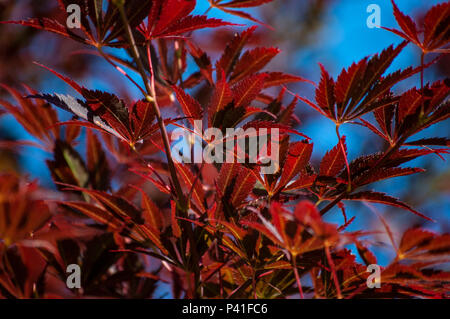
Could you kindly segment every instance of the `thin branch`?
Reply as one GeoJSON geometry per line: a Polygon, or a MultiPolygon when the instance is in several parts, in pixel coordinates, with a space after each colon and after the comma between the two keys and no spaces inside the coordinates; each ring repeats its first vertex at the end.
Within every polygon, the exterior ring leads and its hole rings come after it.
{"type": "MultiPolygon", "coordinates": [[[[187,213],[187,203],[177,176],[174,164],[172,159],[169,139],[165,125],[161,115],[160,109],[156,100],[156,95],[154,83],[154,77],[152,65],[150,62],[151,76],[151,85],[149,82],[136,45],[135,40],[124,9],[123,1],[116,1],[116,4],[119,9],[122,20],[123,20],[129,42],[130,42],[132,55],[137,65],[140,74],[144,83],[147,92],[146,99],[153,107],[161,133],[168,163],[168,166],[177,199],[178,205],[185,216],[187,213]]],[[[148,59],[151,59],[150,55],[148,59]]]]}
{"type": "Polygon", "coordinates": [[[108,55],[104,53],[101,47],[98,47],[98,51],[101,56],[118,71],[129,79],[141,92],[145,97],[146,95],[146,93],[144,89],[134,80],[127,74],[125,70],[124,70],[119,66],[112,61],[108,56],[108,55]]]}

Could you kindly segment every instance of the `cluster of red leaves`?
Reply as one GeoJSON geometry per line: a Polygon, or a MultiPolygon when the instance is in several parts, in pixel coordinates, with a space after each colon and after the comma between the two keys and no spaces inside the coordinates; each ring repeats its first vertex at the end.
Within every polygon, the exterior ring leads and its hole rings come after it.
{"type": "MultiPolygon", "coordinates": [[[[450,274],[439,267],[449,261],[450,237],[412,228],[399,236],[382,220],[397,256],[388,266],[381,268],[381,289],[368,289],[366,266],[378,263],[369,246],[374,230],[346,231],[357,216],[347,220],[343,201],[375,202],[402,208],[424,218],[428,218],[408,205],[386,194],[361,188],[376,181],[423,172],[419,169],[400,166],[423,155],[448,153],[449,138],[437,137],[408,140],[420,131],[449,117],[449,80],[444,80],[411,89],[399,95],[392,93],[394,85],[426,69],[432,63],[384,74],[409,41],[425,53],[444,54],[449,41],[450,3],[435,6],[426,14],[421,42],[415,23],[394,5],[394,13],[402,31],[389,29],[407,40],[352,65],[334,80],[321,64],[322,75],[314,101],[296,95],[287,105],[285,84],[307,80],[290,74],[263,71],[265,67],[280,51],[276,48],[244,48],[256,29],[252,27],[235,35],[214,65],[208,54],[186,35],[197,29],[232,25],[221,20],[191,15],[196,3],[192,0],[126,1],[123,6],[117,1],[88,1],[72,1],[83,9],[82,27],[79,34],[49,18],[7,22],[46,30],[94,47],[100,55],[140,88],[122,67],[141,73],[149,89],[138,102],[125,101],[114,94],[86,88],[51,69],[47,69],[71,86],[81,96],[41,93],[25,86],[25,92],[3,85],[18,104],[0,100],[4,112],[12,115],[38,141],[15,143],[41,147],[53,155],[47,164],[58,190],[53,193],[12,174],[0,174],[0,296],[11,298],[87,296],[150,298],[160,283],[170,283],[173,297],[232,298],[283,298],[298,294],[320,298],[448,297],[450,274]],[[185,164],[162,160],[165,132],[160,127],[171,124],[191,131],[195,120],[204,119],[209,128],[278,128],[280,132],[279,166],[274,174],[260,174],[261,165],[251,163],[185,164]],[[310,162],[314,144],[309,138],[293,129],[297,119],[294,112],[299,99],[336,123],[338,144],[324,155],[317,170],[310,162]],[[349,162],[345,137],[339,135],[339,127],[346,123],[362,125],[388,142],[389,148],[383,152],[361,156],[349,162]],[[82,268],[82,290],[71,291],[65,286],[66,266],[75,263],[82,268]],[[342,210],[345,223],[338,225],[325,222],[322,216],[336,205],[342,210]],[[106,46],[121,48],[133,55],[132,63],[102,50],[106,46]],[[72,113],[74,120],[61,122],[51,104],[72,113]],[[163,107],[181,116],[162,119],[159,107],[163,107]],[[198,70],[184,77],[190,57],[198,70]],[[76,147],[81,142],[86,154],[80,154],[76,147]],[[363,263],[348,248],[353,245],[363,263]],[[83,127],[87,130],[84,142],[80,133],[83,127]],[[308,277],[313,286],[302,285],[308,277]],[[278,97],[270,95],[279,89],[278,97]]],[[[259,6],[272,0],[210,1],[211,7],[255,21],[243,8],[259,6]]],[[[59,0],[63,12],[69,1],[59,0]]]]}

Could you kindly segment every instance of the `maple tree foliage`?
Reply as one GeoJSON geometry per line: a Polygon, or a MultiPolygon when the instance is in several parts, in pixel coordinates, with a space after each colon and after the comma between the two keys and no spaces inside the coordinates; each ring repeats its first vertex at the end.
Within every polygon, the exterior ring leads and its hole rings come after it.
{"type": "MultiPolygon", "coordinates": [[[[422,173],[423,168],[403,166],[414,159],[433,154],[444,158],[449,151],[449,137],[415,137],[418,133],[450,117],[449,78],[425,84],[423,74],[435,61],[448,53],[450,4],[445,2],[429,9],[422,22],[415,22],[392,2],[394,15],[400,29],[384,28],[402,37],[404,41],[352,64],[333,79],[325,65],[319,64],[321,77],[318,84],[296,75],[265,70],[267,66],[281,51],[275,47],[249,46],[258,27],[241,28],[216,57],[196,43],[191,33],[204,28],[235,28],[236,24],[202,15],[192,15],[196,0],[122,1],[58,0],[59,16],[6,21],[1,24],[17,24],[53,33],[86,46],[88,53],[99,55],[118,71],[117,76],[130,81],[142,94],[136,99],[80,85],[68,75],[38,63],[42,70],[60,79],[73,90],[73,94],[62,94],[49,87],[39,92],[25,84],[21,88],[1,84],[9,98],[0,100],[0,116],[12,115],[35,140],[0,144],[7,147],[34,146],[51,154],[46,162],[56,188],[53,192],[24,176],[8,172],[0,173],[0,297],[13,298],[123,297],[150,298],[161,283],[170,284],[174,298],[423,298],[449,298],[450,274],[442,266],[450,261],[450,235],[431,232],[417,226],[397,233],[380,214],[382,229],[347,230],[358,216],[347,219],[345,204],[351,201],[391,205],[397,214],[414,214],[425,221],[432,219],[400,199],[372,189],[373,183],[396,177],[422,173]],[[174,162],[170,143],[171,128],[178,127],[190,133],[194,130],[195,120],[203,121],[207,128],[279,129],[279,162],[273,174],[261,174],[261,164],[247,161],[221,164],[174,162]],[[337,144],[322,156],[317,165],[313,160],[314,141],[301,132],[295,110],[307,105],[336,125],[337,144]],[[342,125],[359,125],[387,143],[386,149],[349,160],[348,137],[339,134],[342,125]],[[381,270],[381,289],[369,289],[367,266],[377,263],[370,238],[380,232],[385,233],[396,256],[381,270]],[[387,73],[396,58],[409,44],[418,47],[422,56],[420,65],[387,73]],[[82,290],[77,291],[66,288],[66,267],[74,263],[80,265],[82,272],[82,290]],[[66,5],[79,4],[82,13],[81,28],[76,30],[65,27],[66,5]],[[288,90],[286,84],[305,82],[316,86],[314,101],[288,90]],[[419,73],[420,84],[398,93],[393,86],[419,73]],[[343,225],[330,223],[323,217],[331,211],[343,214],[343,225]],[[70,113],[71,120],[62,120],[57,109],[70,113]],[[424,55],[433,55],[432,62],[424,63],[424,55]],[[141,77],[139,82],[131,73],[141,77]]],[[[273,0],[209,0],[210,7],[269,27],[249,14],[245,9],[265,5],[273,0]]],[[[238,150],[249,158],[248,149],[238,150]]]]}

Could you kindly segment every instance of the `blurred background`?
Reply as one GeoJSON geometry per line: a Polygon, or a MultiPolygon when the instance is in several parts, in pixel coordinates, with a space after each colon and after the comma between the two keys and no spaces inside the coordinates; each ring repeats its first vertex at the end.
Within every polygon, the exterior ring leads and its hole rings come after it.
{"type": "MultiPolygon", "coordinates": [[[[390,0],[275,0],[258,8],[245,10],[274,29],[260,25],[252,45],[278,46],[282,51],[267,68],[271,70],[288,72],[318,82],[320,77],[319,61],[335,79],[342,69],[363,58],[379,52],[392,44],[399,44],[402,39],[387,31],[377,28],[369,29],[366,23],[369,14],[366,8],[372,3],[381,7],[381,26],[397,27],[393,14],[390,0]]],[[[13,25],[0,25],[0,82],[18,88],[23,82],[41,92],[75,93],[61,81],[32,62],[37,61],[71,77],[79,83],[89,88],[112,91],[122,98],[139,99],[139,92],[106,62],[96,56],[74,53],[87,47],[53,34],[13,25]]],[[[347,216],[358,216],[349,230],[366,229],[383,229],[372,208],[382,213],[397,233],[415,225],[421,225],[428,229],[443,232],[450,232],[450,165],[435,155],[409,162],[408,166],[425,168],[427,172],[409,177],[402,177],[371,185],[372,188],[400,198],[421,212],[438,221],[434,224],[421,219],[404,210],[375,205],[371,208],[361,204],[346,204],[347,216]]],[[[40,180],[41,185],[50,189],[54,188],[45,160],[53,156],[34,147],[23,147],[19,150],[0,147],[0,172],[13,170],[40,180]]],[[[313,163],[317,165],[327,150],[331,149],[338,142],[334,132],[334,124],[303,103],[299,103],[296,112],[302,123],[295,128],[314,140],[313,163]]],[[[228,39],[236,32],[256,23],[211,9],[207,16],[220,18],[246,26],[196,32],[192,37],[215,60],[223,50],[228,39]],[[216,40],[211,42],[211,35],[214,31],[216,40]]],[[[31,17],[58,16],[56,1],[0,0],[0,20],[13,20],[31,17]]],[[[372,153],[387,148],[383,141],[365,128],[352,125],[343,125],[341,134],[346,135],[350,161],[362,154],[372,153]]],[[[0,118],[0,140],[20,141],[33,139],[9,114],[0,118]]],[[[396,0],[397,4],[401,10],[417,19],[440,0],[396,0]]],[[[389,71],[420,64],[420,51],[410,44],[394,62],[389,71]]],[[[447,56],[425,72],[425,81],[430,83],[449,76],[450,64],[447,56]]],[[[392,256],[385,237],[380,235],[374,239],[377,245],[374,249],[381,264],[387,264],[392,256]]],[[[450,137],[449,120],[423,131],[418,137],[450,137]]],[[[309,84],[289,85],[290,90],[310,99],[314,99],[314,87],[309,84]]],[[[402,92],[408,87],[421,85],[418,75],[396,86],[396,92],[402,92]]],[[[342,223],[342,215],[337,208],[325,217],[331,222],[342,223]]],[[[195,14],[203,14],[209,9],[208,0],[198,0],[195,14]]],[[[1,89],[0,99],[11,100],[5,91],[1,89]]],[[[71,118],[69,114],[60,111],[62,118],[71,118]]]]}

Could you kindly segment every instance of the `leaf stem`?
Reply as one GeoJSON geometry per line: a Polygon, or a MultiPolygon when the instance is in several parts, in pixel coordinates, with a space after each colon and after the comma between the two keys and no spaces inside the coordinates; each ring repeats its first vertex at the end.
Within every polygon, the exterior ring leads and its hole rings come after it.
{"type": "Polygon", "coordinates": [[[424,114],[425,110],[424,101],[425,103],[424,94],[424,60],[425,54],[422,50],[421,57],[421,69],[420,73],[421,95],[421,112],[420,114],[421,118],[424,114]]]}
{"type": "Polygon", "coordinates": [[[351,175],[350,170],[349,164],[346,152],[343,144],[339,130],[339,126],[340,127],[337,123],[336,128],[336,134],[338,138],[341,151],[344,157],[348,178],[348,182],[347,191],[351,191],[352,185],[351,175]]]}
{"type": "Polygon", "coordinates": [[[302,286],[300,279],[300,278],[297,267],[296,260],[296,256],[295,256],[291,254],[293,270],[295,275],[296,281],[298,288],[301,300],[302,299],[304,299],[304,296],[302,286]]]}
{"type": "Polygon", "coordinates": [[[330,266],[333,279],[335,285],[338,298],[338,299],[342,299],[343,297],[341,291],[339,282],[337,277],[335,265],[330,252],[329,247],[329,245],[326,241],[325,246],[325,251],[329,265],[330,266]]]}

